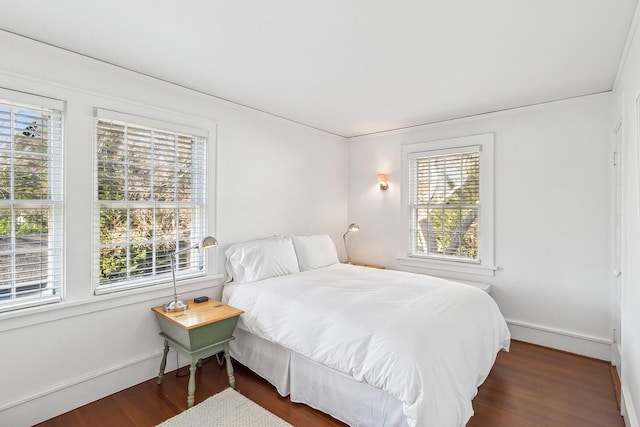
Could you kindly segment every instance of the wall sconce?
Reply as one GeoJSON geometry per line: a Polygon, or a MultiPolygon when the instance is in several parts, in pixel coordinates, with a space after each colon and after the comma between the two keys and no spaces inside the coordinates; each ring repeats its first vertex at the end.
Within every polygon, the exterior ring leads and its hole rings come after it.
{"type": "Polygon", "coordinates": [[[388,178],[386,174],[378,174],[377,177],[379,185],[381,190],[387,190],[389,186],[388,182],[388,178]]]}

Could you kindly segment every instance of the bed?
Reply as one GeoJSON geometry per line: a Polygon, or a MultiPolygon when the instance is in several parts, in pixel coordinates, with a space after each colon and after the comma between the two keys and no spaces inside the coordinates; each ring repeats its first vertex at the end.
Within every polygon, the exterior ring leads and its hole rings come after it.
{"type": "Polygon", "coordinates": [[[334,245],[328,235],[277,237],[233,245],[225,251],[230,281],[223,287],[223,301],[246,312],[240,317],[231,348],[232,356],[274,385],[280,394],[325,412],[352,426],[418,426],[433,427],[464,426],[473,414],[471,401],[492,367],[498,350],[508,350],[510,337],[505,321],[493,299],[485,292],[472,286],[434,277],[397,271],[375,269],[339,263],[334,245]]]}

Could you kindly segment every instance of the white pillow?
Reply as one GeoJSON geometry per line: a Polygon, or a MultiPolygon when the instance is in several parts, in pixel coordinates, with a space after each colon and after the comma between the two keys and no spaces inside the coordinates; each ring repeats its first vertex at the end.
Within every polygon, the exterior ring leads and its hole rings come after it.
{"type": "Polygon", "coordinates": [[[333,264],[339,263],[336,248],[331,238],[327,235],[313,235],[311,236],[292,236],[293,241],[300,271],[305,271],[323,267],[333,264]]]}
{"type": "Polygon", "coordinates": [[[290,238],[277,237],[234,244],[224,252],[227,257],[226,270],[235,283],[246,283],[289,274],[300,272],[294,248],[290,238]]]}

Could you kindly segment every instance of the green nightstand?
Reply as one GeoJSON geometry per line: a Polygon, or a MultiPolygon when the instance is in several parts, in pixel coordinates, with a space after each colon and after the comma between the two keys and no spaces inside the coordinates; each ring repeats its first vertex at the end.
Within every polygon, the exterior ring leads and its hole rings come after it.
{"type": "Polygon", "coordinates": [[[187,302],[189,307],[184,311],[164,312],[162,306],[151,308],[156,315],[161,330],[160,334],[164,339],[164,350],[158,377],[158,384],[162,383],[166,362],[167,353],[170,347],[190,358],[190,375],[189,379],[187,404],[189,408],[193,406],[195,398],[195,374],[198,363],[201,359],[224,351],[230,387],[235,388],[235,380],[229,353],[229,341],[234,340],[233,333],[239,316],[244,312],[215,300],[200,303],[196,303],[192,300],[187,302]]]}

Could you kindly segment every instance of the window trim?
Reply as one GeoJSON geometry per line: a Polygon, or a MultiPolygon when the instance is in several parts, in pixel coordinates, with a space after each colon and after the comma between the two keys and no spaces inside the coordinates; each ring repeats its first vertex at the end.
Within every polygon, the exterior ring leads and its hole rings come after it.
{"type": "MultiPolygon", "coordinates": [[[[97,124],[99,120],[122,122],[135,127],[154,129],[181,134],[187,134],[204,140],[202,164],[203,176],[194,178],[199,179],[202,187],[201,202],[192,202],[198,213],[196,221],[200,226],[203,236],[194,236],[189,239],[196,241],[209,234],[207,212],[208,208],[210,179],[207,167],[210,147],[210,131],[206,128],[200,128],[134,114],[99,108],[94,108],[93,142],[93,198],[92,253],[93,251],[92,273],[93,291],[94,295],[101,295],[140,290],[152,291],[172,283],[172,275],[168,274],[128,280],[119,284],[101,284],[99,279],[100,261],[100,204],[106,204],[112,206],[120,205],[128,206],[131,201],[98,201],[98,183],[97,166],[99,161],[96,150],[97,124]]],[[[201,267],[199,271],[176,274],[176,287],[208,276],[210,258],[207,253],[194,251],[193,256],[197,257],[197,262],[201,267]]],[[[136,206],[151,206],[156,204],[153,200],[146,202],[133,202],[136,206]]],[[[173,206],[180,203],[168,203],[173,206]]]]}
{"type": "Polygon", "coordinates": [[[401,255],[395,258],[400,265],[425,269],[434,271],[493,276],[497,268],[494,263],[494,133],[482,134],[403,145],[401,149],[402,155],[402,182],[404,190],[402,192],[402,224],[401,255]],[[411,157],[417,153],[441,152],[446,151],[453,152],[457,149],[464,150],[471,146],[480,146],[480,189],[482,213],[480,217],[480,231],[478,249],[479,261],[414,255],[410,254],[411,242],[411,210],[409,206],[411,202],[411,189],[410,185],[411,157]]]}

